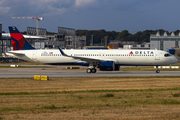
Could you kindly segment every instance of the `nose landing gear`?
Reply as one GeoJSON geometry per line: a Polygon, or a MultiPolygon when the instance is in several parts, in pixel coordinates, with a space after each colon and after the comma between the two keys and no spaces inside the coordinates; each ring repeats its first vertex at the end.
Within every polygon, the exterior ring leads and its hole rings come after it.
{"type": "Polygon", "coordinates": [[[158,66],[156,66],[156,73],[160,73],[160,69],[159,71],[158,66]]]}

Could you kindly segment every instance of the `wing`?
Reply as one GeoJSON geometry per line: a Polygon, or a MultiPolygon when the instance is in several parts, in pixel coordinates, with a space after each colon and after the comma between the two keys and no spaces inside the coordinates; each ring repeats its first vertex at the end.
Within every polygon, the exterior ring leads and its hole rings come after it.
{"type": "Polygon", "coordinates": [[[58,45],[59,52],[60,51],[63,56],[70,57],[78,60],[85,61],[88,63],[93,62],[101,62],[105,60],[101,59],[96,58],[98,59],[94,58],[88,58],[82,57],[70,56],[64,53],[59,47],[58,45]]]}

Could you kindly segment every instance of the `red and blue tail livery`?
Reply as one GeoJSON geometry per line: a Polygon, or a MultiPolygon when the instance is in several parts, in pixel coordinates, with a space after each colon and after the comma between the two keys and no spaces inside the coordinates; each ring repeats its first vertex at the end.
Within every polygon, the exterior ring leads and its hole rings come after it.
{"type": "Polygon", "coordinates": [[[9,29],[11,37],[11,39],[13,46],[13,50],[29,50],[36,49],[30,45],[24,37],[18,30],[16,27],[12,26],[10,26],[9,29]]]}

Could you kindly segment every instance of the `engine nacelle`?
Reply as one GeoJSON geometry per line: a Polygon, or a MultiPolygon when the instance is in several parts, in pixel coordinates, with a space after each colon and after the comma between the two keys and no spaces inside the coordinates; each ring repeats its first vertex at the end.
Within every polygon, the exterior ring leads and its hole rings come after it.
{"type": "Polygon", "coordinates": [[[102,61],[104,62],[100,62],[98,68],[100,68],[100,70],[105,71],[111,71],[115,70],[115,65],[114,61],[102,61]]]}

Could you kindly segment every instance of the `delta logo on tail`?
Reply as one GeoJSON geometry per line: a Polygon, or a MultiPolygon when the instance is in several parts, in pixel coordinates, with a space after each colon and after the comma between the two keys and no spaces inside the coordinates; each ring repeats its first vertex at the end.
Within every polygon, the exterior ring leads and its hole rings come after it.
{"type": "Polygon", "coordinates": [[[11,40],[13,45],[13,50],[29,50],[36,49],[34,48],[28,43],[24,37],[18,30],[16,27],[9,27],[9,31],[11,36],[11,40]]]}

